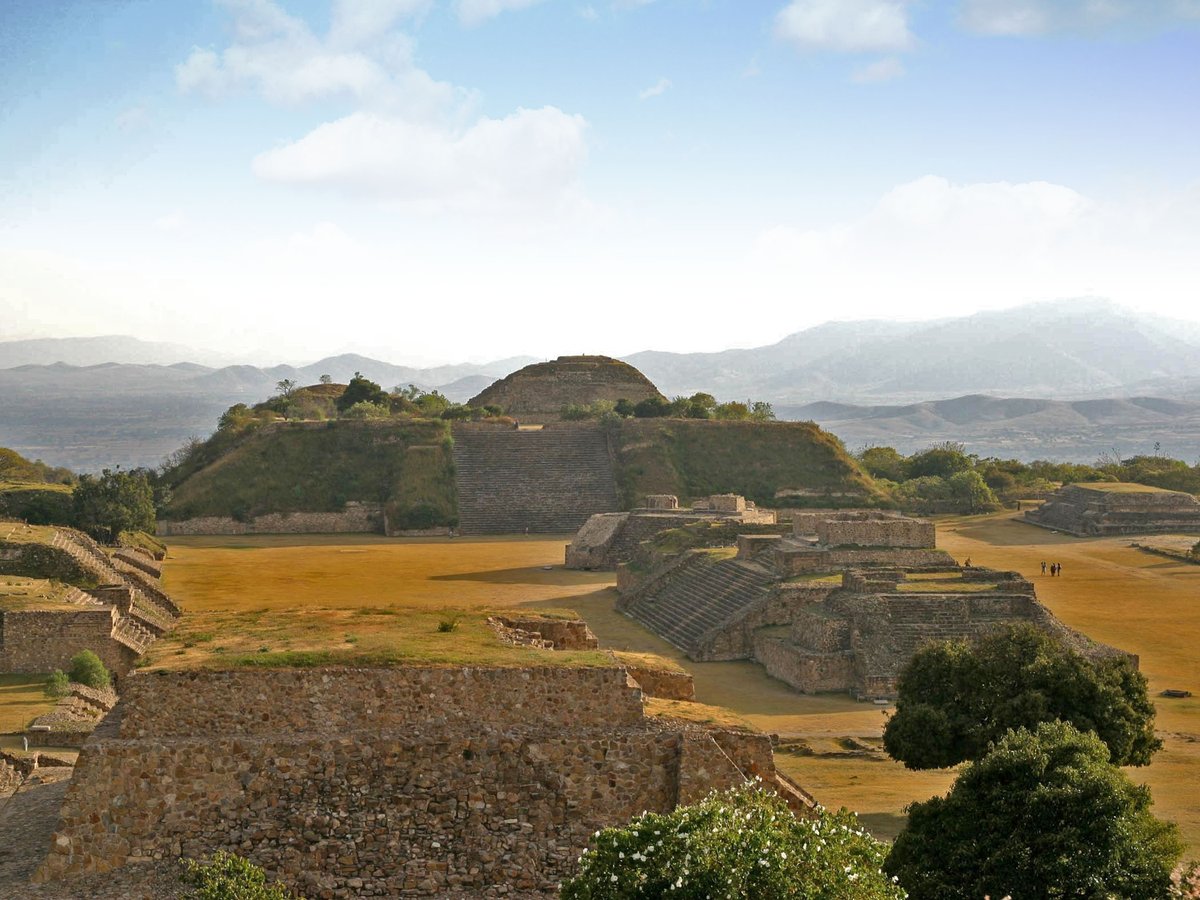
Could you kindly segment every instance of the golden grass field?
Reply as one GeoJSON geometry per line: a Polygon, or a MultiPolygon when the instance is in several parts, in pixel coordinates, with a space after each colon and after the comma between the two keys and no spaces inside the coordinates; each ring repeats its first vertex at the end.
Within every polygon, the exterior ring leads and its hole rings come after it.
{"type": "Polygon", "coordinates": [[[24,730],[32,719],[50,711],[56,702],[45,695],[46,676],[36,675],[18,675],[6,674],[0,676],[0,733],[4,733],[24,730]]]}
{"type": "MultiPolygon", "coordinates": [[[[707,721],[748,722],[781,738],[777,764],[826,805],[854,808],[877,834],[888,838],[901,827],[906,804],[945,791],[953,780],[953,772],[909,772],[878,749],[885,710],[838,695],[800,696],[751,663],[692,663],[665,642],[616,612],[612,573],[571,572],[561,567],[565,538],[477,538],[401,540],[364,536],[174,538],[163,574],[167,588],[188,614],[174,641],[161,642],[153,660],[160,665],[221,664],[221,654],[248,654],[335,647],[348,635],[358,638],[345,653],[398,645],[409,658],[449,662],[485,658],[517,663],[526,651],[500,652],[480,623],[487,610],[517,607],[549,613],[577,610],[608,648],[666,656],[694,675],[700,707],[653,701],[650,711],[707,721]],[[435,632],[444,610],[456,610],[463,623],[450,635],[435,632]]],[[[1200,567],[1130,549],[1128,539],[1078,539],[1023,524],[1006,514],[939,520],[940,544],[961,560],[969,556],[974,564],[1021,571],[1036,582],[1039,596],[1062,620],[1097,639],[1138,653],[1154,694],[1168,686],[1200,692],[1200,567]],[[1063,563],[1064,576],[1053,579],[1039,575],[1041,560],[1063,563]]],[[[1178,822],[1193,856],[1200,855],[1200,698],[1169,700],[1155,697],[1166,747],[1149,768],[1126,770],[1153,789],[1159,815],[1178,822]]]]}

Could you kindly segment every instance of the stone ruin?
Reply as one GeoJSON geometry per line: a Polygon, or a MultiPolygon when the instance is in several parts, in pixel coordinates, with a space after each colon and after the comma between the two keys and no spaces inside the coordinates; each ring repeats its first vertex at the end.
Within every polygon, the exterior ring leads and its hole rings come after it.
{"type": "Polygon", "coordinates": [[[598,400],[614,402],[623,398],[634,403],[648,399],[666,399],[653,383],[634,367],[617,359],[603,356],[562,356],[553,361],[529,365],[495,382],[468,402],[475,407],[498,406],[508,415],[535,422],[558,421],[564,406],[572,405],[586,406],[598,400]]]}
{"type": "Polygon", "coordinates": [[[1024,522],[1085,537],[1169,533],[1178,532],[1200,534],[1200,501],[1192,494],[1149,487],[1138,484],[1112,483],[1076,483],[1059,488],[1041,507],[1024,512],[1024,522]]]}
{"type": "Polygon", "coordinates": [[[33,880],[47,882],[184,856],[198,858],[222,849],[242,854],[308,897],[387,896],[553,897],[597,829],[622,822],[644,811],[665,812],[756,776],[771,784],[798,814],[810,808],[811,800],[775,770],[769,736],[644,717],[642,692],[621,667],[411,667],[375,669],[140,671],[129,677],[117,706],[85,746],[62,807],[58,829],[33,880]]]}
{"type": "Polygon", "coordinates": [[[640,543],[650,539],[660,532],[707,520],[746,525],[776,525],[775,511],[758,509],[754,503],[737,494],[718,494],[697,500],[688,508],[681,508],[675,495],[648,495],[644,505],[629,512],[602,513],[591,516],[565,550],[565,566],[570,569],[612,569],[632,559],[640,543]]]}
{"type": "Polygon", "coordinates": [[[961,566],[937,546],[933,523],[873,509],[797,512],[790,536],[739,535],[736,555],[709,549],[691,550],[618,568],[619,609],[684,651],[694,661],[753,659],[771,674],[802,692],[845,691],[861,699],[893,699],[898,675],[917,649],[931,641],[973,638],[1006,623],[1029,622],[1090,655],[1109,655],[1121,652],[1093,642],[1062,624],[1036,598],[1033,584],[1017,573],[961,566]]]}
{"type": "Polygon", "coordinates": [[[68,670],[73,656],[85,648],[95,652],[109,670],[119,676],[125,675],[158,637],[173,628],[181,611],[163,590],[158,579],[158,562],[147,552],[127,548],[109,553],[81,531],[62,527],[40,527],[9,521],[0,523],[0,672],[42,674],[59,669],[68,670]]]}

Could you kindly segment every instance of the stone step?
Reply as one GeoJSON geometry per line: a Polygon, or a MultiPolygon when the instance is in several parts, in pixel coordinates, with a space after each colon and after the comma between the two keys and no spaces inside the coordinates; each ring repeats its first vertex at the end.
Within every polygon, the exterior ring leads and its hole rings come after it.
{"type": "Polygon", "coordinates": [[[454,457],[459,509],[459,530],[465,534],[508,533],[573,533],[594,513],[615,511],[619,506],[606,432],[595,426],[550,427],[540,431],[467,427],[455,428],[454,457]]]}

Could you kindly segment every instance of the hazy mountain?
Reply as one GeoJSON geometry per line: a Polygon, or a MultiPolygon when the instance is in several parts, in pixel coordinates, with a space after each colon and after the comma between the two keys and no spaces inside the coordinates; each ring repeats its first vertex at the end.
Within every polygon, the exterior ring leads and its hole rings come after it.
{"type": "Polygon", "coordinates": [[[123,335],[89,337],[13,340],[0,340],[0,369],[26,365],[47,365],[59,362],[76,366],[90,366],[114,362],[137,364],[170,364],[188,361],[213,365],[225,365],[234,361],[227,355],[172,343],[150,342],[123,335]]]}
{"type": "Polygon", "coordinates": [[[11,447],[26,456],[88,472],[104,467],[154,465],[193,436],[205,437],[212,432],[221,413],[236,402],[257,403],[275,393],[277,383],[285,378],[312,385],[324,374],[343,384],[358,371],[387,388],[413,383],[424,389],[437,389],[459,403],[489,384],[536,359],[521,357],[480,364],[450,365],[424,369],[396,365],[355,355],[340,355],[301,367],[282,365],[265,368],[243,365],[214,368],[190,362],[177,362],[171,365],[116,363],[80,366],[57,363],[46,365],[24,365],[0,369],[0,446],[11,447]]]}
{"type": "Polygon", "coordinates": [[[1101,454],[1115,450],[1122,456],[1154,453],[1157,441],[1163,454],[1193,462],[1200,456],[1200,400],[1186,401],[1147,397],[1059,401],[1036,398],[1004,398],[970,395],[946,400],[904,405],[861,406],[826,402],[775,408],[780,417],[814,421],[839,436],[852,451],[868,445],[889,445],[907,454],[946,440],[965,442],[969,451],[985,456],[1013,457],[1024,460],[1049,459],[1092,462],[1101,454]]]}
{"type": "Polygon", "coordinates": [[[639,353],[626,358],[670,396],[705,390],[724,398],[752,397],[782,404],[829,400],[848,402],[906,402],[978,392],[1063,399],[1144,392],[1152,384],[1156,393],[1182,397],[1184,385],[1200,380],[1200,326],[1137,314],[1102,300],[1045,303],[951,319],[912,323],[873,321],[829,323],[794,334],[768,347],[701,354],[639,353]]]}

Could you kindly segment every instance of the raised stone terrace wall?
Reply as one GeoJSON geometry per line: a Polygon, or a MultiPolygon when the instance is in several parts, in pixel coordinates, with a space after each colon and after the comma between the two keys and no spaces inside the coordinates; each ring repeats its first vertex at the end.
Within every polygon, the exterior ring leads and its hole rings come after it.
{"type": "Polygon", "coordinates": [[[936,546],[935,526],[929,521],[896,517],[865,520],[820,520],[816,525],[818,539],[821,544],[831,547],[850,546],[923,549],[930,549],[936,546]]]}
{"type": "Polygon", "coordinates": [[[129,648],[111,639],[114,625],[119,613],[115,607],[97,609],[38,611],[0,611],[0,672],[34,674],[48,673],[57,669],[68,670],[73,656],[83,650],[93,650],[110,670],[122,675],[128,672],[137,655],[129,648]]]}
{"type": "Polygon", "coordinates": [[[380,504],[351,502],[341,512],[309,512],[275,513],[260,516],[244,522],[228,517],[202,517],[177,521],[162,520],[157,523],[158,536],[269,534],[383,533],[383,510],[380,504]]]}
{"type": "Polygon", "coordinates": [[[584,721],[617,726],[637,724],[642,720],[641,694],[618,668],[564,669],[560,667],[510,668],[405,667],[390,669],[254,670],[219,672],[141,672],[121,686],[125,709],[119,730],[123,738],[147,738],[199,736],[224,733],[244,735],[304,732],[332,735],[359,728],[407,728],[418,722],[430,727],[475,726],[565,728],[584,721]]]}
{"type": "Polygon", "coordinates": [[[907,548],[903,549],[881,548],[859,549],[790,549],[785,546],[774,549],[772,563],[777,572],[785,577],[809,573],[837,571],[847,567],[878,566],[912,568],[947,567],[955,565],[953,558],[944,550],[907,548]]]}
{"type": "Polygon", "coordinates": [[[381,896],[443,896],[455,890],[486,898],[538,891],[552,897],[596,829],[625,821],[644,810],[663,811],[764,768],[771,777],[769,739],[757,734],[719,744],[711,732],[642,718],[641,692],[620,669],[530,669],[267,670],[254,672],[142,673],[128,679],[122,702],[83,751],[61,812],[60,826],[36,880],[49,880],[80,872],[101,872],[139,860],[208,855],[220,848],[240,852],[310,897],[381,896]]]}

